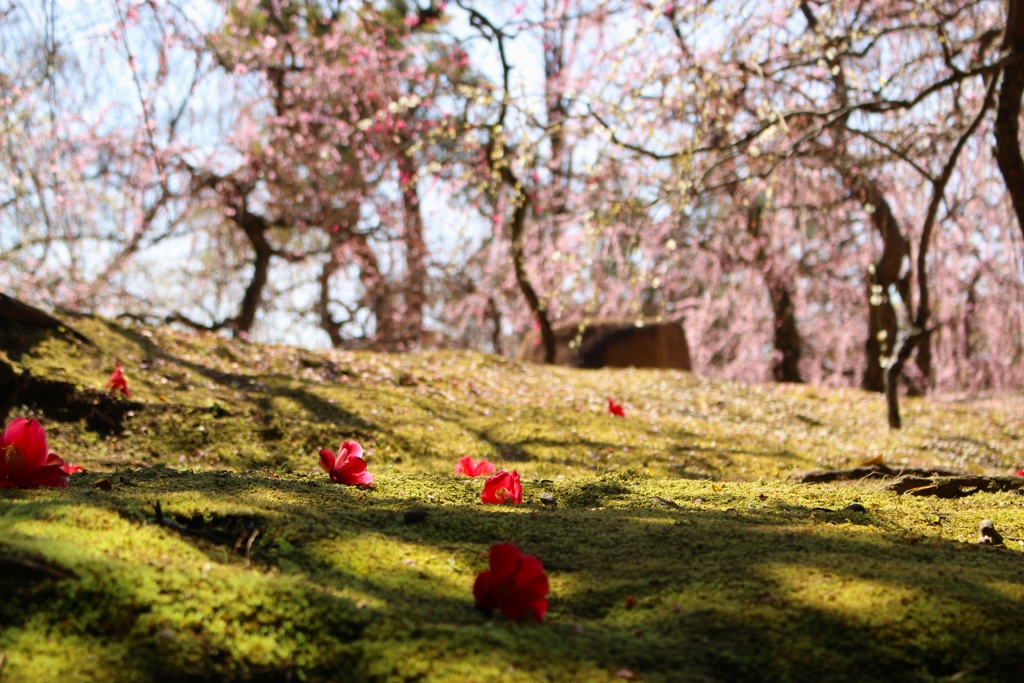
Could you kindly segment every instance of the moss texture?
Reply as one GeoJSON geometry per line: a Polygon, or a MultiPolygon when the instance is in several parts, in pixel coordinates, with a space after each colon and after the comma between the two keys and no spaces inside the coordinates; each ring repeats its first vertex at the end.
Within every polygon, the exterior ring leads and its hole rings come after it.
{"type": "Polygon", "coordinates": [[[446,352],[410,355],[304,351],[80,318],[75,324],[96,346],[15,324],[0,332],[1,358],[32,383],[18,393],[12,413],[41,419],[55,452],[91,471],[73,476],[68,490],[0,490],[0,681],[298,680],[319,681],[1018,681],[1023,673],[1017,640],[1024,624],[1024,499],[1018,493],[980,494],[957,500],[899,497],[871,482],[813,487],[784,480],[795,469],[846,467],[880,455],[890,464],[935,465],[1002,475],[1017,463],[1024,417],[1013,399],[963,404],[908,400],[901,434],[886,430],[881,396],[806,387],[734,385],[683,373],[627,370],[583,371],[522,365],[482,354],[446,352]],[[492,543],[508,541],[542,560],[551,580],[550,612],[543,624],[513,622],[475,610],[470,589],[492,543]],[[478,501],[482,482],[451,474],[456,461],[467,454],[523,474],[523,505],[484,506],[478,501]],[[365,490],[336,486],[318,469],[316,452],[346,439],[361,441],[378,486],[365,490]],[[102,386],[119,358],[134,396],[111,397],[102,386]],[[1007,539],[1007,549],[977,545],[977,525],[988,517],[1007,539]],[[609,395],[626,406],[625,420],[606,414],[609,395]],[[841,511],[855,501],[868,512],[841,511]]]}

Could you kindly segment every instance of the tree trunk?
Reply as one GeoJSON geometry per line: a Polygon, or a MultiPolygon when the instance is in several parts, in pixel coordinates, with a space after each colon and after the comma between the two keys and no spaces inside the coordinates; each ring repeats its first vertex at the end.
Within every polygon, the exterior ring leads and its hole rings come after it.
{"type": "Polygon", "coordinates": [[[319,295],[316,305],[316,311],[319,321],[319,325],[329,336],[333,348],[340,348],[343,344],[343,338],[340,332],[341,324],[333,319],[330,313],[330,279],[339,267],[336,245],[332,244],[329,250],[328,259],[321,267],[321,272],[318,277],[319,295]]]}
{"type": "Polygon", "coordinates": [[[933,364],[931,330],[928,330],[919,343],[914,362],[918,369],[924,379],[924,387],[910,387],[910,395],[920,396],[928,392],[929,388],[934,386],[935,377],[933,364]]]}
{"type": "Polygon", "coordinates": [[[865,343],[865,369],[862,379],[862,389],[875,392],[886,392],[886,381],[882,358],[892,354],[898,328],[896,310],[890,299],[890,293],[894,288],[908,308],[910,304],[910,272],[900,275],[905,260],[910,257],[910,242],[901,234],[898,223],[880,188],[871,180],[862,174],[854,171],[845,171],[843,176],[851,192],[870,212],[872,224],[883,239],[883,254],[873,265],[873,272],[868,279],[867,288],[868,310],[868,336],[865,343]]]}
{"type": "MultiPolygon", "coordinates": [[[[540,327],[541,335],[545,351],[544,362],[550,364],[555,363],[556,351],[556,339],[550,323],[537,295],[530,282],[525,269],[524,238],[525,219],[528,209],[528,199],[525,193],[521,193],[513,199],[516,205],[513,215],[511,236],[514,270],[516,279],[524,296],[540,327]]],[[[509,184],[515,189],[515,182],[509,184]]]]}
{"type": "Polygon", "coordinates": [[[889,367],[885,370],[884,377],[885,385],[884,390],[886,398],[888,420],[888,424],[891,429],[901,429],[901,420],[899,412],[898,393],[899,379],[906,363],[927,332],[918,332],[905,339],[889,367]]]}
{"type": "Polygon", "coordinates": [[[775,319],[774,348],[776,355],[772,367],[773,378],[778,382],[803,383],[799,370],[799,362],[801,355],[801,342],[796,323],[795,310],[788,287],[780,283],[768,283],[775,319]]]}
{"type": "Polygon", "coordinates": [[[772,375],[776,382],[803,383],[799,371],[799,362],[801,355],[801,345],[789,283],[777,271],[770,261],[761,231],[765,201],[763,197],[759,197],[749,206],[747,214],[747,231],[758,245],[754,263],[763,271],[773,311],[774,321],[772,375]]]}
{"type": "MultiPolygon", "coordinates": [[[[328,240],[327,260],[323,263],[317,281],[319,288],[318,298],[314,305],[314,312],[318,319],[318,326],[328,334],[333,348],[340,348],[344,346],[345,340],[341,332],[342,326],[353,320],[353,312],[349,308],[347,320],[335,320],[331,314],[331,280],[341,267],[345,256],[345,245],[351,240],[365,239],[356,236],[361,214],[361,201],[354,199],[352,195],[365,196],[368,191],[364,178],[355,164],[347,187],[354,191],[344,203],[334,208],[325,218],[326,235],[328,240]]],[[[363,248],[369,249],[369,245],[364,244],[363,248]]]]}
{"type": "Polygon", "coordinates": [[[485,314],[490,320],[492,324],[492,330],[491,339],[493,348],[493,352],[497,355],[503,355],[503,351],[501,323],[501,316],[496,302],[493,296],[489,296],[486,303],[485,314]]]}
{"type": "MultiPolygon", "coordinates": [[[[530,205],[529,196],[507,164],[502,164],[499,169],[503,183],[509,187],[513,195],[514,208],[511,225],[511,240],[513,264],[516,281],[539,325],[545,353],[544,362],[550,364],[555,363],[556,353],[556,338],[546,312],[529,280],[525,267],[525,224],[530,205]]],[[[492,137],[487,153],[488,158],[493,159],[491,146],[500,143],[492,137]]]]}
{"type": "Polygon", "coordinates": [[[1024,92],[1024,0],[1008,0],[1006,31],[1002,47],[1014,57],[1003,70],[1003,78],[998,101],[995,134],[996,141],[995,154],[998,166],[1003,176],[1020,228],[1024,234],[1024,160],[1021,153],[1021,142],[1019,138],[1019,122],[1022,96],[1024,92]]]}
{"type": "Polygon", "coordinates": [[[933,385],[933,375],[931,345],[931,329],[929,325],[931,313],[930,293],[927,274],[927,258],[940,204],[943,200],[946,186],[952,176],[958,159],[967,142],[975,133],[992,104],[996,85],[995,77],[990,77],[987,86],[985,98],[978,112],[968,127],[964,130],[946,161],[939,176],[932,180],[933,190],[923,225],[917,257],[918,285],[918,310],[916,315],[910,314],[919,333],[918,346],[915,361],[924,378],[925,385],[922,390],[911,385],[911,390],[918,395],[933,385]]]}
{"type": "Polygon", "coordinates": [[[360,278],[365,290],[364,300],[367,307],[373,311],[376,325],[372,347],[382,350],[392,350],[400,335],[397,328],[398,322],[393,303],[393,294],[387,281],[380,269],[379,262],[365,235],[352,235],[353,251],[360,268],[360,278]]]}
{"type": "Polygon", "coordinates": [[[402,323],[402,341],[407,345],[419,345],[423,335],[423,314],[426,296],[426,248],[423,223],[416,176],[417,170],[413,161],[406,151],[401,151],[398,156],[404,214],[406,265],[406,278],[404,295],[405,303],[404,317],[402,323]]]}
{"type": "Polygon", "coordinates": [[[245,233],[254,251],[253,272],[238,311],[231,325],[234,335],[247,334],[251,331],[262,297],[262,293],[267,282],[273,250],[267,238],[268,224],[264,218],[249,213],[244,203],[236,209],[235,222],[245,233]]]}

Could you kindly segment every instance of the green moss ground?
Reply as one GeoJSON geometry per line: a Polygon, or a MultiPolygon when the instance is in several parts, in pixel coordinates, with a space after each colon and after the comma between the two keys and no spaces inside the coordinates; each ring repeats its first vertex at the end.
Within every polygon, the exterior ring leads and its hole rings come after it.
{"type": "Polygon", "coordinates": [[[81,319],[74,324],[96,347],[16,325],[0,332],[1,361],[73,392],[74,411],[35,396],[11,414],[40,417],[56,452],[91,471],[72,477],[69,490],[0,490],[0,556],[21,560],[0,565],[0,681],[294,680],[335,681],[1019,681],[1024,675],[1019,638],[1024,622],[1024,496],[982,493],[955,501],[898,496],[871,482],[813,487],[785,480],[791,471],[849,466],[879,455],[889,464],[936,465],[1001,475],[1018,462],[1024,417],[1017,399],[964,403],[907,400],[903,432],[888,432],[881,396],[808,387],[742,386],[680,373],[630,370],[582,371],[525,365],[482,354],[446,352],[412,355],[304,351],[81,319]],[[514,624],[474,609],[470,588],[492,542],[511,541],[543,561],[552,582],[550,613],[543,624],[514,624]],[[450,474],[463,455],[483,456],[524,476],[524,505],[484,506],[478,501],[482,482],[450,474]],[[370,491],[335,486],[317,469],[317,451],[346,439],[361,441],[378,485],[370,491]],[[134,398],[108,401],[100,391],[117,358],[124,363],[134,398]],[[988,517],[1008,539],[1005,550],[977,545],[977,524],[988,517]],[[608,395],[625,405],[627,419],[607,415],[608,395]],[[868,512],[828,512],[853,502],[868,512]],[[558,506],[542,505],[540,493],[553,493],[558,506]],[[157,524],[156,503],[170,524],[157,524]]]}

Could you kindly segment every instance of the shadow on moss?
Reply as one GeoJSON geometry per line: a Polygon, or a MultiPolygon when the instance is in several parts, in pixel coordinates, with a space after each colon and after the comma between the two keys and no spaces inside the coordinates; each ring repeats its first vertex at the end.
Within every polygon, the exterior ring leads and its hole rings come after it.
{"type": "Polygon", "coordinates": [[[109,680],[158,679],[310,680],[473,680],[466,667],[484,679],[510,666],[526,680],[602,680],[625,668],[650,681],[787,681],[938,680],[980,666],[977,680],[1017,680],[1016,640],[1024,621],[1024,567],[1016,553],[888,530],[868,514],[861,525],[806,505],[783,505],[752,511],[650,508],[638,505],[651,482],[619,478],[578,487],[599,497],[573,499],[569,483],[555,484],[559,508],[477,506],[473,482],[448,477],[399,479],[373,493],[339,488],[306,478],[270,480],[250,476],[156,472],[101,496],[78,484],[62,498],[38,492],[0,494],[0,530],[6,547],[72,570],[77,578],[27,581],[4,576],[0,588],[12,597],[0,604],[0,620],[9,625],[2,642],[9,654],[39,629],[86,644],[102,659],[120,661],[124,670],[109,680]],[[552,580],[551,610],[545,624],[510,624],[475,610],[469,589],[490,542],[509,541],[543,560],[552,580]],[[240,516],[260,523],[261,550],[254,569],[245,569],[239,556],[157,525],[144,511],[155,495],[165,502],[168,514],[216,521],[240,516]],[[83,547],[70,549],[51,535],[58,526],[71,528],[83,547]],[[429,511],[423,522],[407,524],[403,512],[413,504],[429,511]],[[628,506],[591,508],[594,501],[628,506]],[[433,505],[430,494],[451,502],[433,505]]]}

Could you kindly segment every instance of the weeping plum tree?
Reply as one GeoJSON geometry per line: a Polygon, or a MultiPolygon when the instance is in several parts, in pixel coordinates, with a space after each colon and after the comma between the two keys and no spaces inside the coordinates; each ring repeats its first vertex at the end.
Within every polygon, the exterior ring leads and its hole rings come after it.
{"type": "MultiPolygon", "coordinates": [[[[380,6],[297,0],[281,2],[219,1],[219,20],[200,27],[193,18],[212,14],[201,0],[175,7],[113,0],[110,31],[87,36],[92,50],[108,56],[100,71],[111,78],[128,76],[135,86],[128,101],[116,101],[117,87],[103,93],[111,104],[94,109],[85,104],[96,93],[71,89],[90,78],[75,78],[71,48],[54,47],[54,55],[39,62],[54,65],[80,106],[58,111],[49,103],[66,101],[48,80],[31,85],[28,71],[17,88],[22,103],[55,122],[31,141],[58,166],[5,206],[23,238],[2,244],[13,255],[22,255],[16,280],[29,289],[49,268],[74,284],[68,293],[37,284],[37,293],[60,304],[92,309],[120,284],[146,282],[130,272],[157,253],[156,243],[179,253],[178,272],[163,272],[162,285],[179,280],[189,293],[159,297],[149,289],[118,301],[150,302],[149,314],[162,307],[170,318],[195,327],[250,333],[264,310],[282,311],[282,298],[314,301],[286,308],[299,315],[312,314],[335,345],[343,343],[342,328],[349,329],[351,342],[404,349],[422,342],[427,291],[427,250],[419,194],[420,177],[445,146],[429,142],[447,128],[458,107],[450,95],[467,63],[461,48],[428,35],[410,7],[400,2],[380,6]],[[137,228],[129,234],[99,228],[95,237],[57,224],[107,225],[103,213],[128,196],[137,228]],[[35,240],[26,210],[38,208],[55,217],[35,240]],[[189,55],[191,84],[167,75],[189,55]],[[79,209],[79,220],[50,209],[52,203],[79,209]],[[90,251],[112,258],[79,257],[90,251]],[[134,119],[125,112],[134,108],[143,113],[134,119]],[[31,264],[41,256],[46,268],[31,264]]],[[[8,167],[23,166],[29,156],[12,148],[8,167]]]]}
{"type": "MultiPolygon", "coordinates": [[[[847,269],[850,243],[861,244],[866,327],[862,377],[863,387],[888,392],[891,426],[899,427],[895,386],[909,353],[918,348],[918,375],[924,383],[931,378],[929,267],[939,275],[942,258],[932,259],[929,251],[950,182],[966,192],[985,193],[986,186],[972,181],[982,160],[993,82],[1008,61],[992,48],[1001,29],[999,8],[983,3],[933,3],[924,9],[915,3],[779,3],[722,3],[670,3],[651,8],[670,29],[666,39],[682,45],[675,63],[633,89],[638,102],[650,102],[650,120],[660,122],[658,135],[635,131],[610,109],[601,121],[621,145],[655,159],[684,160],[693,171],[686,180],[685,190],[697,198],[722,189],[767,187],[769,197],[785,187],[790,198],[767,205],[767,213],[801,213],[826,227],[831,244],[844,250],[811,259],[841,271],[847,269]],[[685,123],[679,143],[666,146],[665,128],[685,123]],[[664,100],[677,92],[694,93],[692,98],[675,98],[676,107],[668,112],[664,100]],[[793,182],[813,174],[822,185],[793,182]],[[915,307],[911,282],[917,278],[919,303],[915,307]],[[965,149],[971,158],[970,166],[958,162],[965,149]],[[723,30],[701,32],[713,20],[723,30]]],[[[791,247],[774,252],[782,268],[786,259],[809,261],[797,234],[776,237],[791,247]]],[[[798,220],[773,222],[780,231],[803,221],[798,220]]],[[[631,59],[644,52],[629,45],[631,59]]]]}
{"type": "MultiPolygon", "coordinates": [[[[312,256],[321,262],[314,308],[318,323],[336,346],[344,343],[341,327],[358,321],[360,309],[372,313],[373,333],[363,335],[377,348],[407,348],[421,343],[426,302],[426,246],[418,186],[421,153],[435,150],[423,143],[447,124],[445,116],[434,111],[435,104],[457,79],[464,62],[460,49],[416,41],[402,5],[378,10],[368,5],[355,10],[311,0],[273,3],[236,1],[227,6],[227,19],[211,42],[219,67],[247,78],[257,95],[243,106],[231,141],[238,157],[234,173],[249,176],[262,196],[263,222],[290,231],[293,261],[312,256]],[[333,282],[345,273],[342,263],[355,263],[364,296],[353,306],[335,305],[333,282]],[[394,276],[384,271],[380,250],[392,245],[404,254],[402,269],[389,257],[394,276]],[[348,314],[338,321],[331,309],[348,314]]],[[[255,279],[268,259],[257,254],[255,279]]],[[[272,256],[288,256],[288,251],[263,249],[272,256]]],[[[237,223],[241,214],[228,207],[229,217],[237,223]]]]}

